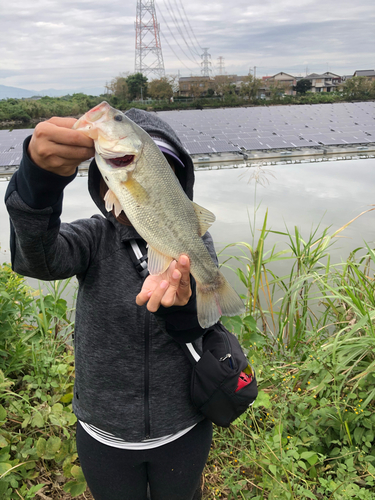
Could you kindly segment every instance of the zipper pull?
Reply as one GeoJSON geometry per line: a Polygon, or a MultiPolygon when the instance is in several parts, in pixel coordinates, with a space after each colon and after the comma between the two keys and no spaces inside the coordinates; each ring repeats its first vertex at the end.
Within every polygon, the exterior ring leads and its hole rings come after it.
{"type": "Polygon", "coordinates": [[[227,359],[232,357],[230,353],[227,354],[219,359],[220,362],[222,362],[226,360],[227,360],[227,359]]]}

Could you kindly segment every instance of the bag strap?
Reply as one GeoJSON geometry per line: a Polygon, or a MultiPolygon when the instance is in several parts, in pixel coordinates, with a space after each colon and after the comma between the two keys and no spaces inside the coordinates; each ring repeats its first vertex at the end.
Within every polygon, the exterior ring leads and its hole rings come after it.
{"type": "Polygon", "coordinates": [[[132,240],[125,241],[125,245],[135,268],[142,278],[147,277],[149,273],[147,263],[148,256],[147,254],[147,250],[146,246],[143,241],[138,243],[135,239],[130,239],[132,240]]]}
{"type": "MultiPolygon", "coordinates": [[[[147,262],[148,260],[147,249],[144,243],[136,240],[132,239],[125,242],[125,245],[127,250],[136,270],[142,278],[146,278],[149,274],[147,262]]],[[[202,355],[202,351],[198,350],[194,343],[180,343],[181,347],[192,364],[194,365],[198,362],[202,355]]]]}
{"type": "Polygon", "coordinates": [[[194,365],[199,361],[202,356],[202,352],[196,348],[196,346],[192,343],[183,343],[185,344],[180,344],[182,348],[192,364],[194,365]]]}

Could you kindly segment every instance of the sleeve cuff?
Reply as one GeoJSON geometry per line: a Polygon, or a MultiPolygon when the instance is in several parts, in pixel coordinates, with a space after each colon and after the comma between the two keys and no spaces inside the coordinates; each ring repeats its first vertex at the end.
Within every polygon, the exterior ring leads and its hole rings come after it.
{"type": "Polygon", "coordinates": [[[27,149],[31,139],[31,135],[24,141],[23,148],[23,156],[20,167],[17,173],[17,190],[21,198],[30,208],[37,209],[42,209],[62,203],[62,196],[64,188],[75,178],[77,171],[71,176],[67,177],[59,175],[41,168],[34,163],[28,155],[27,149]]]}
{"type": "Polygon", "coordinates": [[[165,321],[165,326],[167,333],[173,337],[178,342],[185,343],[194,341],[203,335],[206,331],[206,329],[202,328],[199,324],[197,316],[196,301],[196,284],[194,278],[191,277],[192,294],[188,303],[184,306],[174,306],[167,308],[160,306],[158,310],[154,314],[165,321]]]}

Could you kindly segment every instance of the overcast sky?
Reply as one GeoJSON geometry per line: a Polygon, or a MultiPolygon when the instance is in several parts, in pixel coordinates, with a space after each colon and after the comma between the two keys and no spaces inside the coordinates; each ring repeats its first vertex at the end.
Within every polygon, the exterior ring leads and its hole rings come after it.
{"type": "MultiPolygon", "coordinates": [[[[166,73],[184,76],[200,74],[202,48],[207,48],[211,58],[213,74],[219,74],[219,57],[223,58],[223,70],[229,74],[245,75],[256,66],[256,76],[272,75],[282,71],[298,76],[306,73],[331,71],[340,75],[352,74],[356,69],[375,69],[375,0],[234,0],[189,0],[156,0],[156,10],[161,32],[161,41],[166,73]]],[[[101,88],[114,77],[124,72],[134,72],[136,0],[75,0],[13,0],[8,4],[3,0],[0,9],[0,84],[33,90],[54,89],[101,88]]]]}

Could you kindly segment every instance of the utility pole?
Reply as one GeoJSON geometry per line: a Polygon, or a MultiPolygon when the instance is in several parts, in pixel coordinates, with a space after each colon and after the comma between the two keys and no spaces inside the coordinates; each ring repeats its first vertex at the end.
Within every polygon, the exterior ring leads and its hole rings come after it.
{"type": "Polygon", "coordinates": [[[165,71],[161,46],[160,39],[160,26],[157,21],[154,0],[137,0],[135,29],[136,31],[135,56],[135,73],[141,73],[145,76],[153,74],[160,78],[165,76],[165,71]]]}
{"type": "Polygon", "coordinates": [[[225,73],[224,57],[220,56],[218,58],[219,63],[218,61],[219,70],[218,74],[220,75],[224,75],[225,73]]]}
{"type": "Polygon", "coordinates": [[[249,68],[249,74],[250,76],[252,72],[253,73],[254,79],[255,81],[256,75],[256,66],[254,66],[252,70],[252,68],[249,68]]]}
{"type": "Polygon", "coordinates": [[[203,54],[201,54],[202,61],[201,63],[202,69],[201,71],[203,76],[210,76],[210,72],[212,71],[210,67],[211,66],[211,62],[208,60],[211,59],[211,54],[208,53],[208,48],[203,48],[203,54]]]}

